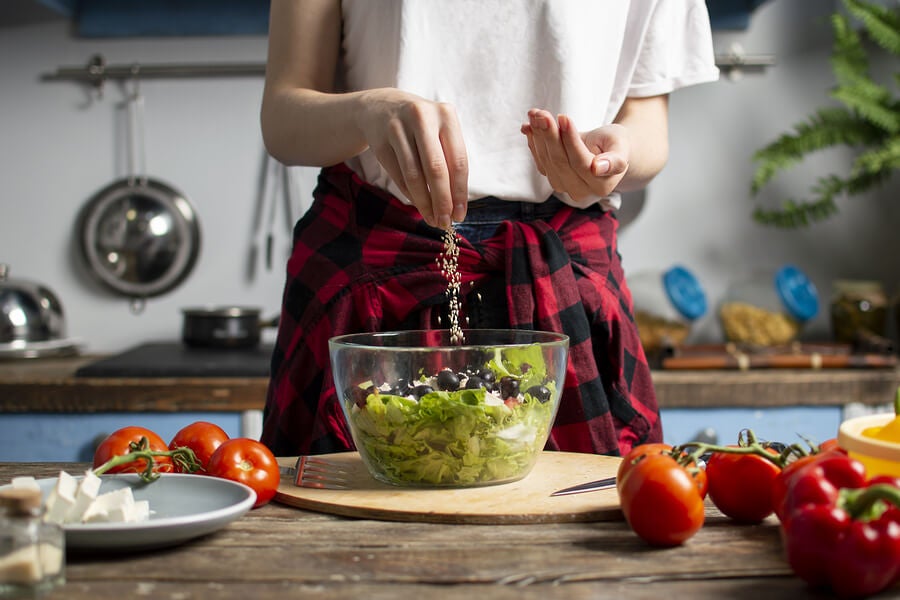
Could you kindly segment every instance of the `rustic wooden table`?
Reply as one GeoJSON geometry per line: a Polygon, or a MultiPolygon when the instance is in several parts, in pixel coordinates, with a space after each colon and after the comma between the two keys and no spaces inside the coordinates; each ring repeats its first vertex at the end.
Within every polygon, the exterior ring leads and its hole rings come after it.
{"type": "MultiPolygon", "coordinates": [[[[709,505],[705,527],[682,548],[653,549],[637,538],[623,521],[585,523],[516,525],[457,525],[350,519],[271,504],[249,513],[218,532],[174,548],[131,554],[101,555],[68,554],[65,585],[44,596],[49,599],[147,598],[209,599],[362,598],[370,599],[427,598],[454,599],[607,598],[822,598],[792,574],[782,557],[777,524],[774,520],[757,526],[735,526],[709,505]]],[[[61,468],[75,473],[85,465],[37,463],[0,463],[0,483],[5,484],[15,475],[55,476],[61,468]]]]}

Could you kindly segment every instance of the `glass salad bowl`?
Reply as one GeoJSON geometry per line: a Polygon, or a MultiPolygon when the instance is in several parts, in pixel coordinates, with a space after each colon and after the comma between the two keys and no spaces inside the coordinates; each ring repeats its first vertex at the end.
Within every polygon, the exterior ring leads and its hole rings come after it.
{"type": "Polygon", "coordinates": [[[569,341],[566,335],[541,331],[473,329],[463,331],[465,341],[458,345],[451,343],[449,330],[425,330],[343,335],[329,340],[330,358],[338,397],[356,446],[367,469],[379,481],[404,487],[467,487],[504,483],[521,479],[531,471],[546,443],[557,411],[564,382],[569,341]]]}

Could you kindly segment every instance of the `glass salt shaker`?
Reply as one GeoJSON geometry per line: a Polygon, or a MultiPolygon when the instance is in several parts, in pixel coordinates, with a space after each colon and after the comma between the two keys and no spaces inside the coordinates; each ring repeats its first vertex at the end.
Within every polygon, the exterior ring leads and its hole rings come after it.
{"type": "Polygon", "coordinates": [[[736,281],[729,285],[719,309],[719,316],[726,340],[730,342],[765,347],[787,345],[796,341],[806,323],[818,314],[819,308],[818,292],[812,281],[804,272],[794,265],[784,265],[773,272],[765,271],[757,272],[745,279],[736,281]]]}
{"type": "Polygon", "coordinates": [[[675,265],[663,271],[653,269],[638,272],[627,276],[627,281],[632,297],[635,317],[641,342],[646,354],[650,355],[682,345],[690,334],[693,323],[707,312],[707,299],[701,283],[691,271],[681,265],[675,265]]]}
{"type": "Polygon", "coordinates": [[[12,488],[0,491],[0,598],[34,597],[65,582],[65,555],[64,532],[58,524],[43,521],[43,510],[41,492],[37,489],[12,488]]]}

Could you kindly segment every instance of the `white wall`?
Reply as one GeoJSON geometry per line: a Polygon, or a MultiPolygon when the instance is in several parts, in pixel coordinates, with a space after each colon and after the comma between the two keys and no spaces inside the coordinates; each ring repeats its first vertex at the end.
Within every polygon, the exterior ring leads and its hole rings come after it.
{"type": "MultiPolygon", "coordinates": [[[[819,339],[830,335],[827,307],[834,278],[880,279],[891,293],[900,285],[900,242],[896,233],[900,222],[900,205],[897,201],[900,181],[896,176],[889,186],[872,195],[839,202],[840,216],[806,229],[785,231],[755,224],[750,216],[755,205],[778,206],[784,197],[809,198],[809,187],[817,177],[833,172],[847,173],[851,157],[844,151],[829,151],[812,157],[766,186],[758,198],[750,198],[749,187],[753,172],[752,154],[826,103],[833,102],[826,96],[834,81],[829,64],[831,31],[827,18],[833,3],[771,0],[755,12],[748,31],[715,33],[716,53],[724,53],[737,42],[750,54],[773,54],[778,64],[764,73],[681,90],[671,97],[671,158],[665,169],[647,190],[645,206],[636,220],[620,234],[620,249],[628,272],[680,262],[690,267],[701,280],[712,304],[721,299],[729,282],[791,261],[805,270],[817,286],[823,303],[818,317],[806,327],[805,337],[819,339]]],[[[693,338],[698,341],[720,340],[721,332],[712,312],[697,323],[693,338]]]]}
{"type": "MultiPolygon", "coordinates": [[[[62,65],[81,65],[98,52],[111,64],[133,63],[264,62],[267,42],[261,37],[89,40],[73,38],[62,20],[0,28],[0,261],[11,264],[12,276],[46,283],[59,295],[68,316],[69,335],[83,340],[89,352],[117,352],[142,341],[179,338],[182,307],[200,304],[250,304],[274,315],[279,309],[287,234],[282,215],[276,228],[280,255],[272,272],[259,265],[253,281],[245,277],[263,148],[258,123],[262,77],[146,80],[140,86],[146,102],[146,136],[149,173],[182,189],[195,205],[204,234],[200,259],[189,279],[169,293],[149,300],[142,314],[132,314],[128,300],[110,293],[92,281],[81,265],[74,236],[77,213],[96,190],[125,172],[121,122],[122,88],[110,83],[101,99],[93,98],[88,87],[70,82],[46,82],[39,78],[62,65]]],[[[840,218],[796,233],[758,227],[749,216],[754,204],[748,196],[752,153],[824,102],[832,81],[828,59],[830,32],[822,16],[832,3],[772,0],[757,11],[747,32],[716,34],[717,51],[724,52],[736,40],[750,53],[774,53],[779,64],[763,74],[701,86],[676,93],[671,102],[671,161],[647,192],[644,209],[621,232],[620,245],[628,271],[665,267],[677,261],[690,267],[702,280],[712,301],[720,297],[728,281],[760,268],[792,261],[808,271],[827,300],[832,278],[879,278],[893,291],[898,282],[897,184],[874,197],[842,202],[840,218]]],[[[820,157],[771,185],[759,201],[775,203],[777,192],[803,194],[815,174],[846,165],[847,158],[837,153],[820,157]]],[[[711,316],[700,323],[695,339],[716,339],[720,331],[711,316]]],[[[302,171],[297,191],[306,202],[313,183],[314,171],[302,171]]],[[[828,335],[824,315],[811,328],[809,335],[828,335]]]]}

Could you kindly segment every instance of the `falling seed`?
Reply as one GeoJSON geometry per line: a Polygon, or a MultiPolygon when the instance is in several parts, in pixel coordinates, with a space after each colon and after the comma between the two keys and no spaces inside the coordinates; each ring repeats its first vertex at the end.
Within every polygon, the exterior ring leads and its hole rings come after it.
{"type": "Polygon", "coordinates": [[[459,248],[457,242],[458,235],[453,225],[443,233],[443,252],[439,264],[441,268],[441,272],[447,281],[447,292],[449,300],[450,340],[455,345],[460,345],[465,341],[463,332],[459,325],[460,299],[460,275],[458,269],[459,248]]]}

